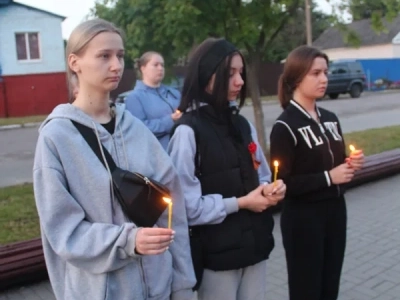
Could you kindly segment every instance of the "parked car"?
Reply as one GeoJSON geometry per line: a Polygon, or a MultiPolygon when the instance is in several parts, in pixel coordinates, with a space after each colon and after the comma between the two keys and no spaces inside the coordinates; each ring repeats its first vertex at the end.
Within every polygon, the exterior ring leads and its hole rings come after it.
{"type": "Polygon", "coordinates": [[[337,99],[340,94],[344,94],[349,93],[352,98],[358,98],[364,90],[366,86],[366,77],[364,71],[360,62],[352,60],[354,61],[335,61],[330,64],[328,74],[328,85],[326,93],[331,99],[337,99]]]}

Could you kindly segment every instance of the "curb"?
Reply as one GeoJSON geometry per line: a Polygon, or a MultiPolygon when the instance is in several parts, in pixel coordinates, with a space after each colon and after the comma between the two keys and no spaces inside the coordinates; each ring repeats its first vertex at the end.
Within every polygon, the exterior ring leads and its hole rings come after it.
{"type": "Polygon", "coordinates": [[[0,126],[0,131],[10,130],[14,129],[25,128],[30,128],[37,127],[42,123],[40,122],[31,122],[33,123],[17,124],[13,124],[0,126]]]}

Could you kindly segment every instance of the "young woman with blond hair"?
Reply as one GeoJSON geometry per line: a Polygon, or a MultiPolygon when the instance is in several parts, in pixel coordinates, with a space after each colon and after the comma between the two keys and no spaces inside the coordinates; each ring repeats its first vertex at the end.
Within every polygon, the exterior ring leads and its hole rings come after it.
{"type": "Polygon", "coordinates": [[[34,192],[40,220],[44,253],[51,284],[57,299],[94,300],[191,299],[193,295],[191,288],[195,284],[188,243],[186,213],[177,175],[171,161],[157,140],[144,124],[127,112],[122,105],[109,105],[109,92],[117,87],[124,68],[124,47],[121,32],[112,24],[100,19],[83,22],[71,34],[66,48],[68,75],[69,79],[78,83],[79,90],[72,104],[62,104],[56,107],[41,126],[34,160],[34,192]],[[108,164],[103,165],[74,125],[72,121],[90,128],[96,136],[97,142],[109,152],[117,166],[131,172],[137,172],[161,182],[169,188],[174,202],[172,229],[167,228],[167,212],[163,213],[153,228],[142,228],[127,220],[112,191],[112,181],[108,164]]]}

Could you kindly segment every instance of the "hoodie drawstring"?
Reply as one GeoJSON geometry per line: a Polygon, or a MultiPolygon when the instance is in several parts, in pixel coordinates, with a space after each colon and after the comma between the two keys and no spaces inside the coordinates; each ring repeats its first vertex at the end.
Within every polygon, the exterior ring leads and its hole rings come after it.
{"type": "Polygon", "coordinates": [[[115,198],[113,186],[113,181],[110,169],[106,159],[104,153],[101,141],[100,140],[96,124],[92,121],[92,125],[93,125],[96,136],[98,143],[102,156],[103,160],[105,163],[107,171],[109,176],[111,193],[112,197],[112,202],[111,206],[113,215],[115,215],[114,205],[113,204],[115,200],[115,198]]]}

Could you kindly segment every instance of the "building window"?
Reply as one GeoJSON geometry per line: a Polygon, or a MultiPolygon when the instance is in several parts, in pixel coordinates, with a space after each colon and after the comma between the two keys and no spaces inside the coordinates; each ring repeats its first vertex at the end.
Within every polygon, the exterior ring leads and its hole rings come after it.
{"type": "Polygon", "coordinates": [[[35,60],[39,60],[40,58],[39,39],[39,34],[36,32],[32,32],[28,33],[16,33],[15,36],[16,40],[17,58],[20,61],[35,60]]]}

